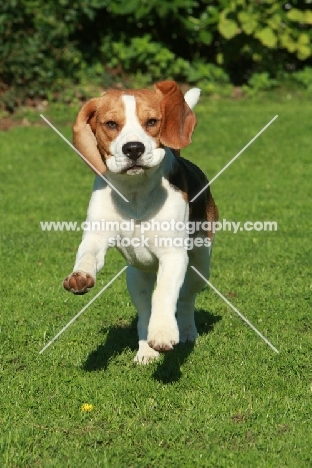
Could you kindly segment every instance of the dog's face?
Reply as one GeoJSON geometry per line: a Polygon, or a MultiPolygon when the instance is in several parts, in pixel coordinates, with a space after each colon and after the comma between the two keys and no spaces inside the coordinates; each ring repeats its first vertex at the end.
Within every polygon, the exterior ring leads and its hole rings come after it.
{"type": "Polygon", "coordinates": [[[161,120],[160,97],[152,91],[137,92],[133,90],[132,95],[113,90],[107,92],[99,101],[96,113],[90,124],[91,128],[95,135],[100,153],[105,160],[108,170],[115,173],[125,173],[130,175],[140,173],[149,168],[159,164],[164,155],[164,151],[160,150],[160,130],[161,120]]]}
{"type": "Polygon", "coordinates": [[[180,89],[174,81],[166,81],[156,84],[154,90],[110,90],[101,97],[92,99],[81,109],[74,125],[74,143],[76,147],[85,157],[91,165],[103,174],[107,171],[117,174],[136,175],[160,164],[165,154],[163,146],[167,146],[177,150],[189,145],[196,122],[195,116],[186,102],[180,89]]]}

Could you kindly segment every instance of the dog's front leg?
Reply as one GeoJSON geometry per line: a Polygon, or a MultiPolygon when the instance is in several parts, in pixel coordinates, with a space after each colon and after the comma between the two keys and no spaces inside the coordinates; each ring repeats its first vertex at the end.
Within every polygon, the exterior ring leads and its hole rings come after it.
{"type": "Polygon", "coordinates": [[[146,364],[158,357],[159,353],[147,344],[147,338],[148,328],[151,312],[151,299],[156,277],[155,273],[139,270],[129,265],[127,269],[127,282],[128,290],[132,300],[133,304],[136,308],[138,313],[138,323],[139,349],[133,361],[140,364],[146,364]]]}
{"type": "Polygon", "coordinates": [[[152,311],[148,328],[148,336],[147,341],[150,347],[158,351],[167,351],[173,348],[173,346],[179,342],[179,332],[177,322],[175,316],[180,289],[183,283],[187,268],[188,262],[188,258],[186,250],[172,253],[165,253],[159,260],[159,268],[157,276],[157,284],[152,299],[152,311]]]}
{"type": "Polygon", "coordinates": [[[106,238],[101,233],[91,232],[86,232],[80,245],[77,253],[75,265],[72,273],[64,279],[63,284],[65,289],[76,294],[84,294],[90,290],[95,284],[96,274],[104,265],[104,258],[109,246],[106,238]]]}

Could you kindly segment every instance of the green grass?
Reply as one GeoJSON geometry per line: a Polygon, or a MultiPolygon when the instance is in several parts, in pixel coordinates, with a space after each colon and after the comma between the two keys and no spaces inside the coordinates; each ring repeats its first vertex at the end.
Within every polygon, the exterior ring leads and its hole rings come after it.
{"type": "MultiPolygon", "coordinates": [[[[126,289],[124,274],[51,346],[40,356],[39,351],[125,264],[118,252],[110,251],[94,291],[85,296],[71,296],[62,289],[61,280],[71,271],[81,236],[79,232],[41,232],[39,220],[84,220],[93,182],[93,175],[68,146],[47,126],[17,127],[0,135],[2,216],[1,223],[1,357],[0,466],[5,467],[169,467],[311,467],[311,402],[311,274],[311,104],[300,99],[286,100],[274,97],[265,100],[232,102],[205,100],[197,107],[198,124],[191,146],[182,153],[200,166],[211,179],[276,113],[280,117],[212,184],[212,191],[219,208],[221,220],[244,221],[273,220],[278,222],[277,232],[218,232],[214,246],[211,281],[280,351],[276,355],[212,290],[206,289],[198,296],[196,316],[200,337],[196,346],[180,346],[151,365],[138,367],[132,363],[137,345],[136,315],[126,289]],[[81,412],[84,402],[94,405],[91,412],[81,412]]],[[[45,112],[69,139],[71,134],[69,122],[76,110],[45,112]]]]}

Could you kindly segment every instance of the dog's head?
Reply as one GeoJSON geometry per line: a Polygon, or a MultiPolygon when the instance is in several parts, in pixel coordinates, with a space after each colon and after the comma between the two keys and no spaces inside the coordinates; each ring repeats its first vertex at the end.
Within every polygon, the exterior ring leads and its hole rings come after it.
{"type": "Polygon", "coordinates": [[[184,95],[175,81],[164,81],[156,84],[153,90],[109,90],[101,97],[92,99],[83,106],[77,117],[73,128],[74,144],[77,149],[96,170],[103,174],[108,170],[114,173],[125,173],[129,175],[141,173],[150,168],[159,165],[165,154],[163,145],[174,149],[180,149],[190,144],[192,134],[196,124],[196,118],[191,109],[198,100],[200,91],[195,87],[184,95]]]}

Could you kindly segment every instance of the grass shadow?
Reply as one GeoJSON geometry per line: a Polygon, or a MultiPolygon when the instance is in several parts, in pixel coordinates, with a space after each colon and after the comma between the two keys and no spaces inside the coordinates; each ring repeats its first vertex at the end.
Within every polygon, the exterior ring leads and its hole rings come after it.
{"type": "MultiPolygon", "coordinates": [[[[188,343],[176,345],[172,352],[164,353],[164,358],[162,362],[160,362],[153,374],[154,379],[165,384],[169,384],[178,381],[182,376],[181,367],[187,359],[194,349],[195,343],[191,342],[186,342],[188,343]]],[[[202,309],[198,310],[195,310],[195,321],[199,335],[205,335],[212,331],[214,326],[223,317],[214,315],[207,311],[202,309]]]]}
{"type": "Polygon", "coordinates": [[[98,348],[91,352],[83,366],[83,369],[90,372],[100,370],[104,370],[108,367],[109,363],[113,357],[123,353],[126,348],[130,348],[133,352],[138,348],[137,327],[137,317],[132,319],[130,324],[108,327],[103,327],[99,332],[107,335],[105,342],[97,347],[98,348]]]}
{"type": "MultiPolygon", "coordinates": [[[[102,333],[107,335],[105,342],[89,354],[82,368],[88,372],[103,370],[107,368],[111,359],[120,354],[128,347],[133,351],[137,350],[138,346],[137,329],[137,318],[134,318],[130,324],[105,328],[100,329],[102,333]]],[[[174,350],[164,354],[164,360],[160,362],[153,374],[153,378],[164,383],[170,383],[179,380],[182,374],[180,369],[194,348],[194,343],[188,343],[184,344],[180,344],[174,348],[174,350]]],[[[203,310],[195,310],[195,320],[199,335],[203,335],[211,332],[214,326],[222,318],[203,310]]]]}

